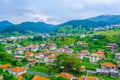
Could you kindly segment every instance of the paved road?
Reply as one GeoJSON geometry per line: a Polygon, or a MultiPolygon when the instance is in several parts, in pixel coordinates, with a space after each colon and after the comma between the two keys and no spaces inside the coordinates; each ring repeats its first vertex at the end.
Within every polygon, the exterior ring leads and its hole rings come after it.
{"type": "Polygon", "coordinates": [[[43,76],[50,77],[52,75],[45,73],[39,72],[28,70],[27,69],[27,73],[32,74],[43,76]]]}

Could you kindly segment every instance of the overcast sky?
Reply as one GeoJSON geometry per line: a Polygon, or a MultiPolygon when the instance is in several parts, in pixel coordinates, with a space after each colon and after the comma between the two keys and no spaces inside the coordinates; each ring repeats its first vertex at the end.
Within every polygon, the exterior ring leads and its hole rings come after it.
{"type": "Polygon", "coordinates": [[[48,23],[55,24],[61,23],[69,20],[80,19],[84,19],[90,17],[101,15],[114,15],[112,14],[120,15],[120,0],[0,0],[0,21],[4,20],[8,20],[14,23],[19,23],[27,21],[33,21],[35,22],[40,21],[48,23]]]}

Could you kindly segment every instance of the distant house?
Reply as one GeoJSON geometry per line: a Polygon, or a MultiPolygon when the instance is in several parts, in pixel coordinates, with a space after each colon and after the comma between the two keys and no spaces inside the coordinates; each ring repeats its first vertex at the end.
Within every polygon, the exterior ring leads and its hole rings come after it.
{"type": "Polygon", "coordinates": [[[44,58],[44,54],[41,52],[36,54],[35,53],[35,58],[39,59],[43,59],[44,58]]]}
{"type": "Polygon", "coordinates": [[[74,80],[72,79],[74,78],[73,75],[65,72],[61,72],[63,73],[60,73],[60,77],[61,76],[70,80],[74,80]]]}
{"type": "Polygon", "coordinates": [[[16,55],[20,55],[24,53],[24,50],[21,48],[16,48],[14,54],[16,55]]]}
{"type": "Polygon", "coordinates": [[[44,62],[54,62],[55,58],[54,56],[49,55],[44,57],[44,62]]]}
{"type": "Polygon", "coordinates": [[[25,73],[26,73],[26,68],[18,67],[14,67],[16,68],[12,68],[10,71],[11,74],[16,75],[21,75],[25,73]]]}
{"type": "Polygon", "coordinates": [[[116,65],[110,62],[105,62],[101,64],[101,69],[96,69],[96,72],[104,75],[110,75],[112,77],[119,77],[119,73],[120,72],[116,71],[116,65]]]}
{"type": "Polygon", "coordinates": [[[82,44],[82,41],[78,41],[77,44],[78,46],[82,44]]]}
{"type": "Polygon", "coordinates": [[[30,44],[26,46],[25,47],[26,52],[27,51],[31,51],[32,45],[34,44],[30,44]]]}
{"type": "Polygon", "coordinates": [[[113,52],[117,52],[117,50],[118,44],[114,43],[107,43],[109,44],[105,47],[111,50],[113,52]]]}
{"type": "Polygon", "coordinates": [[[103,51],[101,50],[99,50],[99,51],[90,55],[90,59],[89,59],[91,63],[95,63],[100,60],[103,59],[105,59],[105,56],[103,51]]]}
{"type": "Polygon", "coordinates": [[[55,51],[53,52],[51,52],[51,56],[55,56],[59,53],[55,51]]]}
{"type": "Polygon", "coordinates": [[[105,62],[101,64],[101,68],[104,70],[111,70],[116,68],[116,65],[110,62],[105,62]]]}
{"type": "Polygon", "coordinates": [[[87,36],[84,34],[80,34],[80,38],[85,38],[87,36]]]}
{"type": "Polygon", "coordinates": [[[27,62],[36,62],[36,60],[32,58],[27,60],[29,61],[27,62]]]}
{"type": "Polygon", "coordinates": [[[8,69],[8,67],[9,69],[11,65],[9,64],[2,64],[4,65],[0,65],[0,69],[1,68],[4,70],[8,69]]]}
{"type": "Polygon", "coordinates": [[[45,48],[46,44],[45,43],[41,43],[43,44],[40,44],[41,48],[45,48]]]}
{"type": "Polygon", "coordinates": [[[73,47],[74,45],[74,43],[71,43],[70,46],[73,47]]]}
{"type": "Polygon", "coordinates": [[[71,53],[69,54],[73,53],[73,49],[69,48],[64,51],[67,53],[71,53]]]}
{"type": "Polygon", "coordinates": [[[82,56],[86,56],[89,55],[89,51],[87,50],[81,50],[80,53],[84,55],[82,56]]]}
{"type": "Polygon", "coordinates": [[[49,47],[49,50],[53,50],[52,51],[57,49],[57,47],[52,45],[52,46],[49,47]]]}
{"type": "Polygon", "coordinates": [[[33,45],[32,46],[31,51],[34,52],[35,52],[39,50],[39,45],[35,44],[33,45]]]}
{"type": "Polygon", "coordinates": [[[102,80],[100,78],[89,76],[81,76],[80,75],[79,80],[102,80]]]}
{"type": "Polygon", "coordinates": [[[42,53],[43,52],[45,54],[47,54],[51,52],[51,51],[47,49],[43,49],[42,53]]]}
{"type": "Polygon", "coordinates": [[[33,52],[27,52],[25,53],[26,57],[32,57],[34,55],[33,52]]]}
{"type": "Polygon", "coordinates": [[[65,52],[65,49],[64,48],[60,48],[59,47],[58,52],[61,53],[65,52]]]}
{"type": "Polygon", "coordinates": [[[116,53],[115,55],[115,59],[118,60],[120,60],[120,53],[116,53]]]}
{"type": "Polygon", "coordinates": [[[39,50],[39,45],[37,44],[30,44],[26,46],[25,49],[26,51],[30,51],[35,52],[39,50]]]}
{"type": "Polygon", "coordinates": [[[84,55],[83,57],[83,54],[76,54],[78,58],[79,59],[83,59],[84,55]]]}
{"type": "Polygon", "coordinates": [[[64,45],[63,47],[64,49],[68,49],[70,47],[68,45],[64,45]]]}
{"type": "Polygon", "coordinates": [[[51,79],[40,76],[36,75],[31,79],[34,80],[49,80],[51,79]]]}

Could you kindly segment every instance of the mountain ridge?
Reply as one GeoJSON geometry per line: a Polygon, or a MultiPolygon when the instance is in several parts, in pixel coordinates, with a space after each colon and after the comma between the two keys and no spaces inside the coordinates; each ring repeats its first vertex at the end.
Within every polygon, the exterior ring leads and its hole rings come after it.
{"type": "Polygon", "coordinates": [[[109,25],[119,24],[120,22],[120,15],[101,15],[99,16],[93,17],[81,20],[73,20],[62,23],[57,25],[49,24],[42,22],[23,22],[19,24],[14,24],[8,21],[6,21],[0,22],[0,32],[3,33],[7,33],[5,32],[9,33],[14,32],[18,32],[24,34],[28,32],[26,31],[31,31],[35,33],[35,32],[42,33],[49,33],[54,31],[60,29],[65,26],[70,25],[74,28],[80,26],[83,28],[87,29],[92,28],[98,27],[99,26],[103,27],[109,25]]]}

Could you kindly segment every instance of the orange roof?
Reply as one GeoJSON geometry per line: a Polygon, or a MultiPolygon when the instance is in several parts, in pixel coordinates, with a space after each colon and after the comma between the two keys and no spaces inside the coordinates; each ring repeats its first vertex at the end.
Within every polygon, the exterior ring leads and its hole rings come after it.
{"type": "Polygon", "coordinates": [[[82,76],[78,79],[81,80],[100,80],[100,79],[95,77],[89,76],[82,76]]]}
{"type": "Polygon", "coordinates": [[[87,50],[81,50],[81,52],[85,53],[89,51],[87,50]]]}
{"type": "Polygon", "coordinates": [[[84,70],[85,68],[85,66],[81,66],[81,70],[84,70]]]}
{"type": "Polygon", "coordinates": [[[116,53],[115,56],[120,56],[120,53],[116,53]]]}
{"type": "Polygon", "coordinates": [[[32,47],[34,48],[38,48],[39,46],[36,44],[35,43],[32,47]]]}
{"type": "Polygon", "coordinates": [[[40,52],[36,54],[36,56],[43,55],[43,54],[44,53],[40,52]]]}
{"type": "Polygon", "coordinates": [[[46,58],[52,59],[56,57],[49,55],[45,57],[48,57],[46,58]]]}
{"type": "Polygon", "coordinates": [[[65,72],[61,72],[63,73],[60,73],[60,77],[61,76],[65,78],[71,79],[73,76],[73,75],[65,72]]]}
{"type": "Polygon", "coordinates": [[[105,46],[108,48],[114,48],[114,46],[105,46]]]}
{"type": "Polygon", "coordinates": [[[52,52],[52,54],[57,54],[59,52],[52,52]]]}
{"type": "Polygon", "coordinates": [[[116,67],[116,65],[110,62],[103,62],[105,63],[101,64],[102,66],[109,67],[116,67]]]}
{"type": "Polygon", "coordinates": [[[31,62],[35,62],[37,60],[33,59],[29,59],[28,61],[31,62]]]}
{"type": "Polygon", "coordinates": [[[14,67],[16,68],[12,68],[11,71],[14,72],[21,72],[26,70],[26,68],[18,67],[14,67]]]}
{"type": "Polygon", "coordinates": [[[19,80],[23,80],[23,76],[22,75],[18,75],[17,78],[19,80]]]}
{"type": "Polygon", "coordinates": [[[19,48],[16,48],[17,49],[14,49],[18,51],[23,49],[19,48]]]}
{"type": "Polygon", "coordinates": [[[83,56],[83,54],[77,54],[77,56],[83,56]]]}
{"type": "Polygon", "coordinates": [[[105,58],[104,52],[103,54],[99,53],[94,53],[89,56],[97,57],[104,58],[105,58]]]}
{"type": "Polygon", "coordinates": [[[59,48],[59,50],[66,50],[63,48],[59,48]]]}
{"type": "Polygon", "coordinates": [[[32,52],[26,52],[26,55],[30,55],[34,53],[32,52]]]}
{"type": "Polygon", "coordinates": [[[5,65],[0,65],[0,68],[4,68],[3,69],[11,67],[10,66],[10,64],[3,64],[5,65]]]}
{"type": "Polygon", "coordinates": [[[33,80],[50,80],[50,79],[43,77],[35,75],[32,79],[33,80]]]}

